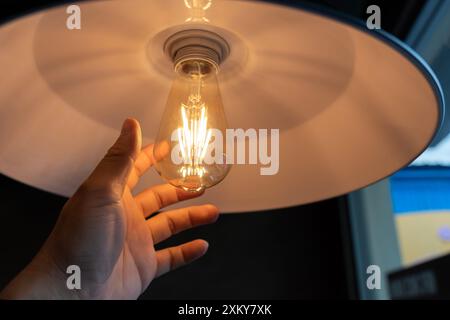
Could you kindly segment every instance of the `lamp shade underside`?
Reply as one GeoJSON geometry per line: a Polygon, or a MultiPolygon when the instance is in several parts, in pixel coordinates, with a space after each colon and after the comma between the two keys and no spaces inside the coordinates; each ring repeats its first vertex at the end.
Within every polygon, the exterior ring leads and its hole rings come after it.
{"type": "MultiPolygon", "coordinates": [[[[406,46],[382,32],[368,30],[357,24],[314,11],[254,1],[215,1],[206,13],[209,23],[186,23],[190,13],[182,0],[128,0],[124,1],[88,1],[79,3],[82,14],[81,30],[66,29],[66,6],[51,8],[8,22],[0,28],[0,172],[26,184],[61,195],[70,196],[87,176],[117,137],[121,123],[127,116],[140,120],[145,143],[153,143],[171,85],[171,61],[158,46],[167,30],[179,30],[194,25],[198,28],[213,29],[230,43],[230,55],[220,68],[219,80],[229,128],[280,129],[279,169],[276,175],[260,175],[260,169],[266,165],[234,165],[225,181],[189,203],[213,203],[226,213],[264,210],[306,204],[344,194],[366,186],[388,176],[411,162],[427,147],[438,129],[442,118],[443,102],[439,84],[428,66],[406,46]]],[[[141,179],[136,191],[164,181],[152,170],[141,179]]]]}

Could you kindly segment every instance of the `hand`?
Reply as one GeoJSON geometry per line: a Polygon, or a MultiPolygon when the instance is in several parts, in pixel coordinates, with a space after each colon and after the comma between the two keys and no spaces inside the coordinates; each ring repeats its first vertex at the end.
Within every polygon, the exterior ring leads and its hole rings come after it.
{"type": "Polygon", "coordinates": [[[181,231],[204,224],[215,222],[218,217],[218,209],[211,205],[197,206],[163,212],[147,220],[145,219],[162,208],[179,201],[199,196],[200,193],[185,192],[168,184],[153,187],[135,196],[131,193],[139,178],[154,164],[153,149],[152,145],[141,150],[141,134],[139,123],[131,118],[124,122],[119,138],[87,179],[65,205],[53,231],[40,251],[30,264],[7,287],[2,293],[3,298],[44,299],[136,299],[149,285],[153,279],[204,255],[209,247],[205,240],[197,240],[174,247],[155,251],[154,245],[181,231]],[[78,265],[81,270],[81,290],[69,290],[66,285],[67,276],[66,269],[70,265],[78,265]]]}

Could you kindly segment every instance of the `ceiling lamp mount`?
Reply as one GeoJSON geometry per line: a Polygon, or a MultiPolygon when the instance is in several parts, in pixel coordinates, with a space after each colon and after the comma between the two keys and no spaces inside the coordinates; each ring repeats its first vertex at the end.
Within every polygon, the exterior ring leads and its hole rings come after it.
{"type": "MultiPolygon", "coordinates": [[[[230,55],[230,46],[226,40],[216,33],[207,30],[197,29],[189,29],[177,32],[169,37],[164,44],[164,51],[174,63],[175,68],[184,62],[190,60],[197,60],[209,62],[204,64],[204,68],[201,73],[207,74],[213,70],[208,66],[213,65],[218,69],[219,65],[230,55]]],[[[184,72],[189,72],[189,70],[181,70],[184,72]]]]}

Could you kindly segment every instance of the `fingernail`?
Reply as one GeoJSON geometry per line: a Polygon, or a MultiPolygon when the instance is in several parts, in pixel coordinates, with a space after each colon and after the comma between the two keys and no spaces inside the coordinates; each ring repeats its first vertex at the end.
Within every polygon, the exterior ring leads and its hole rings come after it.
{"type": "Polygon", "coordinates": [[[133,127],[133,120],[129,118],[127,118],[123,123],[121,131],[121,135],[126,135],[130,133],[132,131],[133,127]]]}

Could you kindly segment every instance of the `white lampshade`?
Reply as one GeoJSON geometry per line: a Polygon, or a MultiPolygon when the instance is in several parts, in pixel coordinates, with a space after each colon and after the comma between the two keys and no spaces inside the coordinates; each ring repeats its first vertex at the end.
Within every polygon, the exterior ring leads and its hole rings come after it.
{"type": "MultiPolygon", "coordinates": [[[[26,184],[61,195],[70,196],[102,157],[117,136],[122,122],[127,116],[140,120],[146,144],[154,141],[171,83],[172,66],[161,45],[170,33],[193,27],[215,31],[230,43],[230,55],[221,67],[220,83],[226,114],[231,128],[280,129],[280,159],[278,175],[262,176],[258,165],[235,165],[226,179],[199,199],[190,202],[213,202],[224,212],[240,212],[264,210],[306,204],[351,192],[384,178],[408,164],[426,148],[439,128],[443,114],[444,102],[438,81],[426,63],[404,44],[383,32],[368,30],[364,25],[326,13],[254,1],[214,1],[206,13],[209,23],[186,23],[189,13],[183,0],[80,1],[82,17],[81,31],[66,29],[67,6],[52,8],[11,21],[0,26],[0,172],[26,184]]],[[[137,191],[164,181],[153,170],[142,178],[137,191]]]]}

